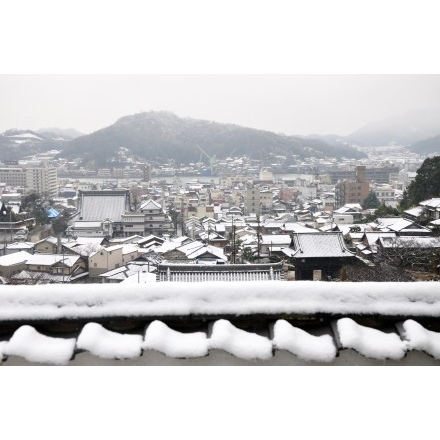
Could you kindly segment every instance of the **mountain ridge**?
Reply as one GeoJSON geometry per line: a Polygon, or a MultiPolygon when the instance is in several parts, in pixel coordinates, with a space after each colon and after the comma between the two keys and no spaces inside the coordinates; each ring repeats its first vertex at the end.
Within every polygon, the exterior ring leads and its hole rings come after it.
{"type": "Polygon", "coordinates": [[[232,154],[249,156],[255,158],[267,157],[271,154],[296,155],[303,158],[313,156],[323,157],[330,156],[340,157],[345,156],[356,158],[363,157],[362,153],[343,145],[339,146],[331,145],[319,139],[305,139],[298,136],[281,135],[268,131],[199,119],[181,118],[170,112],[144,112],[121,117],[114,124],[73,140],[66,144],[62,154],[67,158],[84,155],[86,163],[100,165],[104,163],[103,159],[114,156],[118,148],[128,148],[137,156],[159,162],[171,159],[184,163],[200,160],[202,148],[208,155],[224,158],[232,154]]]}

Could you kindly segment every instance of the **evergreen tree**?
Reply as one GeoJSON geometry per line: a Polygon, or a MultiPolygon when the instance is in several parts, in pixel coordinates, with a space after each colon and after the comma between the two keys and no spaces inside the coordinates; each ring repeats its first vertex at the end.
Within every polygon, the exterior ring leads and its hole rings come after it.
{"type": "Polygon", "coordinates": [[[413,206],[418,205],[421,201],[436,197],[440,197],[440,156],[436,156],[431,158],[427,158],[422,165],[417,171],[415,180],[408,185],[407,197],[404,201],[404,205],[413,206]]]}
{"type": "Polygon", "coordinates": [[[380,204],[380,203],[375,193],[371,191],[368,195],[364,200],[362,205],[364,209],[376,209],[380,204]]]}

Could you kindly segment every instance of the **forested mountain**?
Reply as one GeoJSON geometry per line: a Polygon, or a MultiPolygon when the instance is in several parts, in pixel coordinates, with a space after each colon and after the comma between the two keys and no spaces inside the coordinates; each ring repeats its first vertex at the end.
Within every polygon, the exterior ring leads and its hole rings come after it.
{"type": "Polygon", "coordinates": [[[276,134],[272,132],[242,127],[237,125],[217,123],[211,121],[182,118],[168,112],[148,112],[123,117],[110,126],[73,140],[65,145],[62,155],[69,158],[83,156],[85,164],[92,166],[102,165],[108,160],[115,156],[121,147],[126,148],[139,157],[147,160],[161,162],[172,159],[179,163],[186,163],[200,160],[202,148],[208,155],[225,158],[231,155],[246,155],[258,159],[267,157],[271,154],[288,155],[297,155],[303,158],[312,156],[321,157],[329,156],[358,158],[364,155],[351,147],[331,145],[319,139],[310,139],[276,134]]]}

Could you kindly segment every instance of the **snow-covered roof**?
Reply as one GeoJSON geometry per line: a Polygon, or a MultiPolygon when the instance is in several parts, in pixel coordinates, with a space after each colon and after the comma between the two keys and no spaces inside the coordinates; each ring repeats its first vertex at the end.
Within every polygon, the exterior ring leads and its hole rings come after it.
{"type": "Polygon", "coordinates": [[[100,221],[108,219],[114,222],[122,222],[122,214],[127,210],[127,196],[125,191],[86,191],[81,194],[81,210],[79,215],[83,221],[100,221]]]}
{"type": "Polygon", "coordinates": [[[81,256],[75,255],[69,255],[65,254],[64,256],[61,254],[34,254],[29,257],[27,261],[27,265],[51,266],[55,264],[62,264],[68,267],[72,267],[73,265],[77,263],[81,256]]]}
{"type": "Polygon", "coordinates": [[[355,350],[364,356],[375,359],[393,359],[397,360],[401,359],[405,356],[407,349],[407,343],[401,339],[397,333],[386,333],[382,331],[357,324],[353,319],[347,318],[342,318],[337,321],[335,327],[337,340],[343,348],[350,348],[355,350]]]}
{"type": "Polygon", "coordinates": [[[273,330],[274,335],[273,340],[274,347],[279,350],[286,350],[302,359],[308,361],[312,360],[322,362],[330,362],[334,360],[337,354],[337,349],[333,339],[329,334],[325,335],[315,336],[302,329],[293,326],[285,320],[278,320],[275,324],[273,330]]]}
{"type": "Polygon", "coordinates": [[[270,245],[282,245],[289,246],[291,242],[291,238],[289,234],[264,234],[262,235],[261,236],[261,244],[270,245]]]}
{"type": "Polygon", "coordinates": [[[75,221],[73,225],[74,230],[89,229],[102,229],[102,222],[100,221],[75,221]]]}
{"type": "Polygon", "coordinates": [[[298,232],[296,233],[304,232],[308,233],[313,232],[319,232],[317,231],[316,231],[311,228],[305,226],[304,224],[296,222],[286,222],[283,229],[286,231],[291,232],[298,232]]]}
{"type": "Polygon", "coordinates": [[[151,199],[149,199],[140,206],[139,210],[162,210],[162,206],[158,203],[151,199]]]}
{"type": "Polygon", "coordinates": [[[202,357],[208,355],[209,348],[207,335],[203,332],[187,333],[183,333],[173,330],[161,321],[155,320],[148,327],[145,333],[144,341],[142,346],[144,350],[156,350],[170,357],[177,358],[193,358],[202,357]]]}
{"type": "Polygon", "coordinates": [[[341,232],[328,232],[326,233],[321,233],[317,234],[313,233],[309,234],[303,233],[294,233],[292,237],[293,239],[293,247],[296,252],[294,256],[296,258],[314,258],[337,257],[349,258],[355,255],[346,248],[341,232]]]}
{"type": "Polygon", "coordinates": [[[11,266],[17,264],[24,263],[29,260],[29,259],[32,255],[29,253],[25,251],[21,251],[19,252],[15,252],[11,254],[5,255],[0,257],[0,266],[11,266]]]}
{"type": "Polygon", "coordinates": [[[6,248],[10,250],[13,249],[32,249],[35,247],[35,243],[31,242],[14,242],[16,243],[11,243],[6,245],[6,248]]]}
{"type": "Polygon", "coordinates": [[[413,217],[415,217],[417,218],[421,216],[423,212],[423,208],[421,207],[416,207],[404,211],[404,213],[405,213],[413,217]]]}
{"type": "Polygon", "coordinates": [[[420,202],[419,205],[424,206],[429,208],[433,208],[437,210],[440,210],[440,198],[434,198],[430,199],[420,202]]]}
{"type": "Polygon", "coordinates": [[[433,248],[437,249],[440,248],[440,237],[433,237],[420,236],[416,237],[383,237],[378,240],[384,248],[413,248],[428,249],[433,248]]]}
{"type": "Polygon", "coordinates": [[[209,365],[213,362],[237,364],[240,359],[245,365],[289,365],[326,364],[339,365],[368,363],[380,365],[407,360],[412,357],[417,365],[425,364],[440,365],[440,333],[429,330],[413,319],[396,322],[395,326],[385,331],[361,325],[349,317],[332,322],[332,330],[321,327],[320,331],[299,328],[282,319],[277,320],[266,336],[242,329],[227,319],[214,320],[205,330],[187,333],[175,330],[162,321],[156,319],[148,325],[144,334],[136,333],[132,334],[119,332],[107,329],[101,324],[90,322],[84,325],[76,337],[46,336],[31,325],[22,325],[8,338],[0,342],[0,365],[20,365],[22,359],[29,364],[64,365],[87,365],[89,361],[96,365],[96,357],[105,365],[110,361],[131,365],[165,364],[209,365]],[[358,357],[353,357],[354,352],[360,353],[358,357]]]}

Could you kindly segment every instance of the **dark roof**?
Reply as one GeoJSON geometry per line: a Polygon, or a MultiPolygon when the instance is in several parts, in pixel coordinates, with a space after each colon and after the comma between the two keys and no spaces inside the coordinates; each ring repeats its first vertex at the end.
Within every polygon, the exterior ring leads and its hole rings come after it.
{"type": "Polygon", "coordinates": [[[295,233],[291,234],[292,240],[291,248],[292,246],[295,252],[292,258],[321,258],[338,257],[349,258],[355,255],[347,249],[344,242],[343,237],[341,232],[328,232],[326,233],[295,233]]]}

